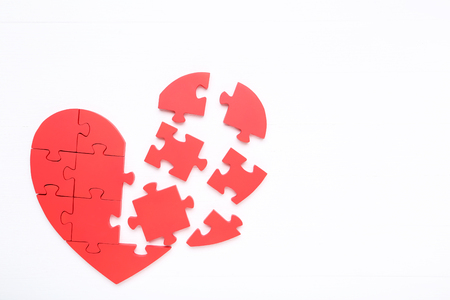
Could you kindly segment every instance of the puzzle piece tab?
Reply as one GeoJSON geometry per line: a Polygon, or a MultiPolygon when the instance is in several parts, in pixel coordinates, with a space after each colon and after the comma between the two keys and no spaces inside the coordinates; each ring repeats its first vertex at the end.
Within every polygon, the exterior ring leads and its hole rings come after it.
{"type": "Polygon", "coordinates": [[[198,72],[199,73],[194,73],[183,76],[174,81],[165,88],[160,95],[158,109],[172,111],[175,113],[172,120],[177,123],[181,123],[185,122],[184,114],[191,114],[203,116],[204,114],[206,103],[206,98],[197,98],[196,93],[197,89],[201,86],[206,89],[208,88],[210,73],[198,72]]]}
{"type": "Polygon", "coordinates": [[[85,250],[89,245],[85,242],[74,242],[68,241],[68,243],[82,258],[103,275],[116,284],[121,282],[132,276],[145,268],[161,257],[171,249],[171,247],[163,246],[146,246],[147,255],[140,255],[133,253],[137,245],[129,244],[99,244],[100,252],[98,253],[90,253],[85,250]]]}
{"type": "Polygon", "coordinates": [[[81,242],[86,242],[89,244],[85,251],[92,253],[96,253],[100,252],[99,245],[100,243],[119,244],[120,226],[112,227],[110,224],[110,219],[111,215],[118,217],[120,217],[121,209],[121,201],[102,200],[103,191],[99,189],[91,189],[92,199],[78,198],[74,198],[73,213],[67,212],[62,212],[61,219],[62,224],[72,223],[72,241],[81,242]]]}
{"type": "Polygon", "coordinates": [[[98,114],[87,110],[80,109],[79,118],[79,125],[87,125],[89,127],[89,131],[87,135],[78,134],[77,152],[82,153],[94,153],[93,144],[102,144],[106,146],[105,155],[120,156],[125,156],[125,141],[120,133],[114,125],[110,121],[98,114]]]}
{"type": "Polygon", "coordinates": [[[68,168],[64,169],[64,178],[68,179],[73,178],[75,179],[74,197],[81,198],[90,198],[90,189],[93,188],[102,189],[104,192],[103,199],[108,200],[121,200],[122,198],[123,183],[125,182],[130,185],[134,182],[134,173],[131,172],[124,175],[124,157],[118,156],[108,156],[104,154],[105,146],[100,144],[94,144],[94,149],[95,153],[91,154],[77,153],[77,159],[75,169],[68,168]]]}
{"type": "Polygon", "coordinates": [[[181,142],[172,137],[178,130],[174,127],[162,122],[156,136],[161,139],[165,139],[165,144],[161,150],[158,150],[153,144],[150,148],[144,161],[159,169],[161,160],[165,160],[172,164],[173,168],[168,172],[172,175],[184,181],[187,180],[192,169],[196,165],[201,171],[207,166],[207,159],[200,159],[198,156],[203,146],[203,142],[190,135],[186,134],[185,136],[186,142],[181,142]]]}
{"type": "Polygon", "coordinates": [[[48,160],[59,161],[60,157],[59,151],[73,152],[77,152],[77,140],[79,134],[87,135],[89,131],[89,127],[86,125],[79,125],[78,121],[79,115],[79,109],[68,109],[56,113],[44,120],[36,132],[32,144],[32,149],[44,149],[49,150],[48,160]]]}
{"type": "Polygon", "coordinates": [[[228,109],[223,122],[228,125],[235,127],[241,131],[237,137],[240,141],[247,143],[250,141],[250,134],[263,138],[265,137],[267,124],[266,116],[264,108],[258,97],[249,88],[239,82],[232,97],[225,92],[220,95],[220,103],[223,105],[228,105],[228,109]]]}
{"type": "Polygon", "coordinates": [[[189,227],[190,225],[185,209],[194,207],[194,203],[192,197],[188,196],[185,200],[181,199],[177,188],[174,186],[158,191],[156,183],[150,183],[143,187],[147,195],[132,201],[138,217],[129,217],[128,222],[131,229],[135,229],[139,225],[142,227],[146,240],[151,241],[160,237],[164,237],[164,245],[171,245],[177,240],[173,233],[179,230],[189,227]]]}
{"type": "Polygon", "coordinates": [[[49,154],[49,150],[33,149],[32,148],[31,153],[30,163],[32,180],[37,194],[46,194],[46,190],[45,186],[50,184],[58,186],[57,193],[58,196],[62,196],[73,197],[74,189],[74,180],[64,180],[63,172],[66,167],[75,168],[76,157],[76,153],[68,152],[59,152],[60,157],[60,161],[52,161],[47,159],[47,155],[49,154]]]}
{"type": "Polygon", "coordinates": [[[222,194],[224,194],[224,188],[228,187],[234,190],[236,194],[231,200],[236,204],[238,204],[250,195],[261,183],[264,179],[267,173],[255,165],[253,168],[253,172],[250,173],[243,169],[241,165],[246,161],[246,158],[233,149],[231,147],[230,149],[222,161],[226,164],[230,165],[230,170],[225,174],[223,176],[217,168],[207,183],[212,187],[222,194]]]}
{"type": "Polygon", "coordinates": [[[71,240],[72,236],[72,228],[71,224],[64,225],[61,221],[61,216],[63,212],[67,212],[71,213],[73,209],[73,197],[65,197],[57,196],[59,187],[55,185],[46,185],[44,188],[46,192],[42,194],[37,195],[38,201],[48,220],[61,237],[65,240],[71,240]]]}
{"type": "Polygon", "coordinates": [[[230,221],[226,221],[223,217],[214,210],[207,216],[207,217],[204,221],[205,224],[211,227],[211,229],[206,235],[202,235],[198,228],[190,237],[187,242],[188,245],[192,247],[197,246],[203,246],[208,245],[215,244],[231,239],[240,235],[240,233],[236,228],[243,225],[242,221],[236,216],[233,214],[230,221]]]}

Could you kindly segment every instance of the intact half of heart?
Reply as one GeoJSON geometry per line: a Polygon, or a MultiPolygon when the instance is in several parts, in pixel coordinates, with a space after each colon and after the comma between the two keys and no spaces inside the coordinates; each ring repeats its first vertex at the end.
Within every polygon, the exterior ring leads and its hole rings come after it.
{"type": "Polygon", "coordinates": [[[42,123],[35,134],[32,144],[30,164],[33,183],[39,203],[48,220],[56,231],[69,245],[76,252],[93,267],[116,284],[134,275],[161,257],[172,248],[167,246],[146,246],[147,255],[138,255],[134,253],[136,245],[119,243],[119,226],[111,227],[109,220],[112,215],[120,217],[123,183],[133,184],[134,173],[124,174],[125,141],[114,125],[102,116],[90,111],[79,109],[69,109],[55,113],[42,123]]]}

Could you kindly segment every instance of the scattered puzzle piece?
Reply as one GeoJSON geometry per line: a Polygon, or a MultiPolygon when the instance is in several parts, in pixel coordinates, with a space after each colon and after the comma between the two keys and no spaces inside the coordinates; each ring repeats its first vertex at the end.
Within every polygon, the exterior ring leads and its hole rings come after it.
{"type": "Polygon", "coordinates": [[[203,246],[208,245],[215,244],[231,239],[240,235],[240,233],[236,228],[243,225],[242,221],[236,216],[233,214],[230,221],[226,221],[223,217],[214,210],[207,216],[207,217],[204,221],[205,224],[211,227],[211,229],[206,235],[202,235],[198,228],[190,237],[187,242],[188,245],[192,247],[197,246],[203,246]]]}
{"type": "Polygon", "coordinates": [[[250,134],[263,138],[265,137],[267,124],[266,116],[264,108],[261,102],[253,91],[241,83],[238,83],[234,93],[231,97],[225,92],[220,95],[220,103],[223,105],[228,105],[228,109],[224,119],[225,124],[235,127],[241,131],[236,138],[243,142],[248,143],[250,134]]]}
{"type": "Polygon", "coordinates": [[[120,226],[111,227],[110,222],[111,215],[120,216],[121,210],[121,201],[102,200],[103,191],[99,189],[91,189],[92,199],[78,198],[74,198],[73,213],[67,212],[62,212],[61,219],[62,224],[72,223],[72,241],[86,242],[90,245],[86,248],[86,252],[95,253],[101,252],[98,246],[99,243],[119,244],[120,226]]]}
{"type": "Polygon", "coordinates": [[[66,168],[64,170],[64,178],[68,179],[73,178],[75,179],[74,197],[83,198],[90,198],[90,189],[93,188],[102,189],[104,192],[103,199],[108,200],[121,200],[122,198],[123,183],[125,182],[130,185],[134,182],[134,173],[131,172],[124,175],[124,157],[118,156],[108,156],[104,154],[105,146],[100,144],[94,144],[94,149],[95,153],[91,154],[77,153],[76,169],[66,168]]]}
{"type": "Polygon", "coordinates": [[[139,225],[142,227],[146,240],[151,241],[160,237],[164,237],[164,245],[171,245],[177,240],[173,233],[179,230],[189,227],[190,225],[185,209],[194,207],[194,203],[192,197],[188,196],[185,200],[181,200],[178,189],[174,186],[158,191],[156,183],[150,183],[143,187],[147,195],[132,201],[138,217],[129,217],[128,222],[131,229],[135,229],[139,225]]]}
{"type": "Polygon", "coordinates": [[[58,196],[73,196],[74,190],[74,179],[66,180],[64,179],[63,172],[66,167],[75,168],[76,153],[68,152],[60,152],[60,161],[52,161],[47,159],[47,156],[50,150],[32,149],[30,163],[32,179],[35,190],[37,194],[46,194],[46,190],[45,186],[50,184],[58,186],[57,193],[58,196]]]}
{"type": "Polygon", "coordinates": [[[197,98],[196,93],[197,89],[201,86],[206,89],[208,88],[210,73],[198,72],[199,73],[194,73],[183,76],[174,81],[165,88],[160,95],[158,109],[172,111],[175,113],[172,120],[177,123],[181,123],[185,122],[184,114],[191,114],[203,116],[204,114],[206,103],[206,98],[197,98]]]}
{"type": "Polygon", "coordinates": [[[78,134],[77,152],[82,153],[94,153],[93,144],[102,144],[106,146],[105,155],[120,156],[125,156],[125,141],[120,133],[114,125],[110,121],[98,114],[87,110],[80,109],[79,118],[79,124],[82,125],[88,124],[89,130],[87,135],[78,134]]]}
{"type": "Polygon", "coordinates": [[[86,125],[79,125],[78,121],[79,113],[79,109],[68,109],[56,113],[46,119],[39,127],[33,139],[32,146],[33,149],[45,149],[51,151],[46,159],[56,161],[60,160],[60,156],[59,151],[73,152],[77,152],[77,140],[79,134],[87,135],[89,131],[89,127],[86,125]]]}
{"type": "Polygon", "coordinates": [[[232,199],[235,204],[239,204],[243,200],[249,196],[261,183],[264,179],[267,173],[255,165],[252,174],[243,169],[241,165],[246,161],[246,158],[233,149],[231,147],[230,149],[222,161],[226,164],[230,165],[229,171],[223,176],[217,168],[207,183],[212,187],[222,194],[224,194],[224,188],[228,187],[234,190],[236,194],[232,199]]]}
{"type": "Polygon", "coordinates": [[[86,249],[89,245],[85,242],[74,242],[68,241],[68,243],[82,258],[103,275],[116,284],[121,282],[134,275],[154,262],[170,250],[172,247],[162,246],[146,246],[147,255],[140,255],[133,253],[136,245],[130,244],[99,244],[100,252],[95,254],[87,252],[86,249]]]}
{"type": "Polygon", "coordinates": [[[73,209],[73,197],[65,197],[57,196],[59,187],[55,185],[47,185],[43,188],[47,191],[45,193],[37,195],[37,197],[41,207],[47,218],[53,227],[64,240],[71,240],[72,230],[71,224],[64,225],[61,221],[61,216],[64,211],[71,213],[73,209]]]}
{"type": "Polygon", "coordinates": [[[184,181],[188,178],[193,166],[197,166],[202,171],[207,165],[207,159],[200,159],[198,156],[203,146],[203,142],[190,135],[186,134],[185,136],[186,142],[181,142],[172,137],[178,130],[174,127],[162,122],[156,136],[161,139],[165,139],[165,144],[161,150],[158,150],[153,144],[150,148],[144,161],[159,169],[161,160],[165,160],[172,164],[173,168],[168,172],[172,175],[184,181]]]}

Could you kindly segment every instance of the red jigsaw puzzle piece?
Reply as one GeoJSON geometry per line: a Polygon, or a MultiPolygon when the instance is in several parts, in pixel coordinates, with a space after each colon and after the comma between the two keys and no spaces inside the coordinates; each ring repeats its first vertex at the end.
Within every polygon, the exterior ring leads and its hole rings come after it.
{"type": "Polygon", "coordinates": [[[156,183],[150,183],[143,187],[148,195],[132,201],[138,217],[130,217],[128,220],[129,227],[133,229],[140,225],[142,227],[146,240],[150,241],[160,237],[164,237],[164,245],[171,245],[177,240],[173,233],[190,226],[185,209],[194,207],[194,203],[192,197],[188,196],[185,200],[181,199],[177,188],[174,186],[158,191],[156,183]]]}
{"type": "Polygon", "coordinates": [[[181,142],[172,137],[178,130],[174,127],[162,122],[156,136],[161,139],[165,139],[165,144],[161,150],[158,150],[153,144],[150,148],[144,161],[159,169],[161,160],[165,160],[172,164],[173,168],[168,172],[172,175],[184,181],[186,181],[193,167],[196,166],[202,171],[207,165],[207,159],[200,159],[198,156],[203,146],[203,142],[190,135],[186,134],[185,136],[186,142],[181,142]]]}
{"type": "Polygon", "coordinates": [[[79,124],[83,125],[87,124],[89,128],[89,133],[86,135],[79,134],[78,137],[77,152],[82,153],[94,153],[93,144],[102,144],[106,146],[105,155],[120,156],[125,156],[125,141],[120,133],[114,125],[108,120],[100,115],[90,111],[80,109],[79,118],[79,124]]]}
{"type": "Polygon", "coordinates": [[[57,196],[59,187],[55,185],[47,185],[45,187],[46,193],[38,195],[37,196],[39,203],[47,218],[53,227],[64,240],[71,240],[72,236],[72,228],[71,224],[64,225],[61,221],[61,217],[62,213],[66,211],[71,213],[73,209],[73,197],[65,197],[57,196]]]}
{"type": "Polygon", "coordinates": [[[172,247],[162,246],[152,246],[150,245],[145,248],[147,253],[146,255],[140,255],[133,253],[136,245],[130,244],[99,244],[100,252],[94,254],[86,251],[88,244],[84,242],[69,242],[68,243],[82,258],[103,275],[116,284],[121,282],[132,276],[148,266],[158,259],[170,250],[172,247]]]}
{"type": "Polygon", "coordinates": [[[196,95],[197,90],[201,85],[204,89],[208,88],[210,73],[198,72],[199,73],[194,73],[183,76],[174,81],[165,88],[160,95],[158,109],[172,111],[175,113],[172,120],[177,123],[185,122],[184,114],[191,114],[203,116],[205,111],[206,99],[205,97],[199,99],[196,95]]]}
{"type": "Polygon", "coordinates": [[[248,143],[250,134],[263,138],[265,137],[267,124],[266,116],[264,108],[258,97],[249,88],[238,82],[234,93],[231,97],[225,92],[220,95],[220,103],[223,105],[228,105],[228,109],[224,119],[225,124],[235,127],[241,131],[236,138],[243,142],[248,143]]]}
{"type": "Polygon", "coordinates": [[[94,253],[100,252],[98,245],[99,243],[119,244],[120,226],[112,227],[110,224],[110,219],[111,215],[118,217],[120,217],[121,209],[121,201],[102,200],[103,191],[99,189],[91,189],[92,199],[78,198],[74,198],[73,213],[67,212],[62,212],[61,219],[62,224],[72,223],[72,241],[77,241],[86,242],[90,245],[86,249],[87,252],[94,253]]]}
{"type": "Polygon", "coordinates": [[[91,154],[77,153],[76,169],[66,168],[64,171],[64,178],[68,179],[73,178],[75,179],[74,197],[83,198],[90,198],[90,189],[93,188],[102,189],[104,192],[103,199],[108,200],[121,200],[122,198],[123,183],[125,182],[130,185],[134,182],[134,173],[131,172],[124,175],[124,157],[118,156],[108,156],[104,154],[105,146],[100,144],[93,145],[95,153],[91,154]]]}
{"type": "Polygon", "coordinates": [[[214,210],[207,216],[207,217],[204,221],[205,224],[211,227],[211,229],[206,235],[202,235],[198,228],[190,237],[187,242],[188,245],[192,247],[197,246],[203,246],[208,245],[215,244],[231,239],[240,235],[240,233],[236,228],[243,225],[242,220],[233,214],[230,221],[226,221],[223,217],[214,210]]]}
{"type": "Polygon", "coordinates": [[[79,134],[87,135],[89,131],[89,127],[86,125],[79,125],[78,121],[79,115],[79,109],[68,109],[56,113],[46,119],[39,127],[33,139],[32,146],[33,149],[45,149],[50,151],[47,159],[54,161],[60,161],[60,156],[59,151],[73,152],[77,152],[77,140],[79,134]]]}
{"type": "Polygon", "coordinates": [[[217,168],[207,183],[212,187],[222,194],[224,194],[224,188],[228,187],[234,190],[236,194],[231,200],[236,204],[238,204],[250,195],[261,183],[264,179],[267,173],[255,165],[253,168],[253,172],[250,173],[243,169],[241,165],[246,161],[246,158],[233,149],[231,147],[230,149],[222,161],[226,164],[230,165],[229,171],[223,176],[217,168]]]}
{"type": "Polygon", "coordinates": [[[59,153],[61,157],[59,161],[52,161],[47,159],[47,155],[49,154],[49,150],[33,149],[32,148],[31,153],[30,163],[32,180],[37,194],[46,194],[46,190],[45,186],[50,184],[58,186],[57,195],[62,196],[73,197],[74,189],[74,180],[64,180],[63,172],[66,167],[75,168],[76,157],[77,153],[67,152],[61,152],[59,153]]]}

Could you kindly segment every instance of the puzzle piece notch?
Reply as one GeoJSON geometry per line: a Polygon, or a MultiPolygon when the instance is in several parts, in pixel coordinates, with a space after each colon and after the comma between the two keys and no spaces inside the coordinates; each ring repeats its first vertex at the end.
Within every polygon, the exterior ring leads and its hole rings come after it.
{"type": "Polygon", "coordinates": [[[151,241],[157,238],[164,237],[164,245],[168,246],[176,242],[176,238],[173,233],[190,226],[185,209],[194,207],[193,197],[189,196],[182,200],[176,186],[172,186],[158,191],[156,183],[149,183],[143,188],[147,193],[147,195],[132,201],[137,214],[137,216],[128,218],[128,223],[131,229],[135,229],[137,226],[141,226],[147,241],[151,241]]]}
{"type": "Polygon", "coordinates": [[[229,171],[225,174],[221,174],[217,168],[207,183],[221,194],[224,194],[224,188],[229,187],[235,191],[236,195],[231,200],[236,204],[238,204],[250,195],[262,182],[266,176],[267,173],[255,165],[253,168],[253,172],[248,172],[241,166],[247,159],[232,148],[230,149],[222,161],[226,164],[230,165],[229,171]]]}
{"type": "Polygon", "coordinates": [[[47,194],[45,186],[50,184],[58,186],[57,192],[57,196],[73,197],[74,189],[74,179],[66,180],[63,175],[65,167],[73,168],[75,167],[76,157],[77,153],[67,152],[60,152],[60,160],[56,161],[48,160],[47,157],[50,152],[49,150],[35,149],[31,149],[30,162],[31,175],[34,187],[37,194],[47,194]]]}
{"type": "Polygon", "coordinates": [[[78,134],[77,152],[82,153],[95,154],[94,147],[95,144],[103,144],[106,148],[104,152],[105,155],[116,156],[125,156],[125,148],[126,144],[124,139],[114,124],[107,119],[100,115],[91,111],[80,109],[78,121],[80,125],[88,125],[89,131],[87,135],[78,134]]]}
{"type": "Polygon", "coordinates": [[[119,156],[110,156],[103,154],[107,147],[102,144],[93,144],[94,154],[77,153],[76,169],[66,167],[63,174],[65,179],[75,178],[74,197],[81,198],[90,198],[90,189],[95,188],[102,189],[104,192],[103,198],[106,200],[122,200],[123,184],[124,182],[130,185],[134,182],[134,173],[132,172],[124,174],[125,157],[119,156]]]}
{"type": "Polygon", "coordinates": [[[86,125],[81,125],[78,123],[79,115],[79,109],[70,109],[66,110],[60,111],[52,115],[42,122],[35,134],[32,143],[32,149],[40,149],[49,150],[49,153],[47,157],[48,160],[57,161],[61,160],[60,151],[73,152],[77,152],[77,146],[78,134],[87,135],[89,131],[89,127],[86,125]]]}
{"type": "Polygon", "coordinates": [[[213,210],[207,217],[203,223],[211,227],[210,231],[203,236],[198,228],[187,240],[187,244],[192,247],[198,246],[202,246],[216,244],[231,239],[240,235],[240,233],[237,229],[237,227],[244,225],[238,216],[232,214],[230,221],[225,220],[220,214],[213,210]]]}
{"type": "Polygon", "coordinates": [[[191,114],[203,116],[204,114],[206,103],[206,97],[197,98],[196,91],[200,86],[206,89],[208,89],[210,74],[205,72],[198,72],[196,73],[188,74],[177,79],[167,86],[161,93],[159,98],[158,109],[172,111],[175,113],[172,120],[177,123],[181,123],[185,122],[185,114],[191,114]]]}
{"type": "Polygon", "coordinates": [[[68,243],[72,249],[78,253],[82,258],[103,275],[116,284],[121,282],[139,272],[154,262],[168,252],[172,248],[165,246],[154,246],[150,245],[145,247],[147,254],[145,255],[140,255],[133,253],[136,245],[130,244],[99,244],[100,252],[95,254],[84,251],[88,245],[86,242],[76,242],[68,241],[68,243]]]}
{"type": "Polygon", "coordinates": [[[91,199],[79,198],[74,198],[73,211],[71,212],[64,211],[61,215],[61,220],[62,224],[72,223],[72,237],[71,241],[80,242],[87,242],[88,244],[86,251],[90,253],[96,253],[100,252],[99,243],[112,244],[119,244],[120,226],[112,227],[110,223],[111,214],[120,218],[121,208],[121,201],[102,200],[103,191],[99,189],[90,189],[91,199]]]}
{"type": "Polygon", "coordinates": [[[156,136],[161,139],[165,139],[165,143],[162,149],[158,150],[154,145],[151,146],[144,161],[155,167],[160,168],[160,164],[161,160],[165,160],[172,164],[173,168],[168,172],[172,175],[184,181],[187,180],[193,167],[196,166],[200,171],[204,170],[207,164],[207,160],[199,158],[198,156],[203,146],[203,141],[199,140],[192,136],[187,134],[185,136],[185,142],[181,142],[175,139],[174,136],[178,129],[166,123],[162,122],[156,136]]]}
{"type": "Polygon", "coordinates": [[[220,103],[223,105],[228,105],[228,109],[223,122],[240,130],[240,132],[236,137],[241,141],[247,143],[250,141],[250,134],[254,135],[261,138],[265,138],[267,123],[265,110],[261,102],[254,92],[243,84],[238,83],[234,92],[233,96],[229,96],[226,92],[223,92],[220,97],[220,103]]]}
{"type": "Polygon", "coordinates": [[[45,193],[37,195],[38,200],[41,207],[45,215],[50,223],[59,235],[65,240],[71,240],[72,234],[72,224],[63,224],[61,221],[61,217],[62,213],[66,211],[72,214],[73,208],[73,197],[66,197],[58,196],[59,187],[55,185],[44,185],[45,193]]]}

